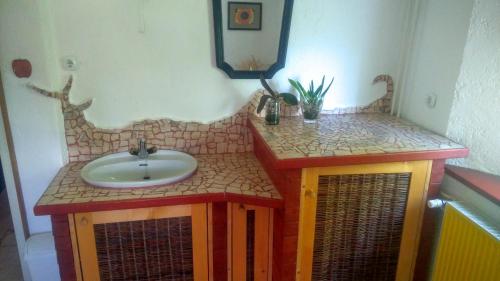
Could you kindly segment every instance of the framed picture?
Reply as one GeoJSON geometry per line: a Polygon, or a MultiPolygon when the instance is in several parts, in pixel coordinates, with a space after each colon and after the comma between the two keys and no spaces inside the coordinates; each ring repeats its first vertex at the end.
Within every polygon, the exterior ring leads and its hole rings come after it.
{"type": "Polygon", "coordinates": [[[261,30],[262,16],[262,2],[228,2],[228,30],[261,30]]]}

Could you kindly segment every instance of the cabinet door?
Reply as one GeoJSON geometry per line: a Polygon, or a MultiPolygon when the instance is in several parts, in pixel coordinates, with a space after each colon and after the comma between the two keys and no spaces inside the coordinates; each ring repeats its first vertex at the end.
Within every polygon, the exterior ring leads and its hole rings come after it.
{"type": "Polygon", "coordinates": [[[230,274],[229,280],[240,281],[260,281],[271,280],[271,276],[272,232],[272,209],[263,207],[233,203],[229,203],[230,210],[229,229],[231,239],[228,239],[231,259],[231,265],[228,267],[230,274]]]}
{"type": "Polygon", "coordinates": [[[80,262],[81,278],[85,281],[140,280],[187,280],[204,281],[208,279],[207,217],[207,204],[201,204],[187,205],[84,213],[75,214],[71,220],[74,224],[73,240],[77,240],[78,254],[80,262]]]}
{"type": "Polygon", "coordinates": [[[426,195],[432,161],[417,161],[413,162],[377,164],[303,169],[302,182],[297,267],[297,280],[390,280],[407,281],[412,280],[426,195]]]}

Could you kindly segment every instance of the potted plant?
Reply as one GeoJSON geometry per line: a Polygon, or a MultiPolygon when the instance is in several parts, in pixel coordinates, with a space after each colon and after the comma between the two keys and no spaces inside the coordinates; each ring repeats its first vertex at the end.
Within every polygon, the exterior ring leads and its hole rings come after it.
{"type": "Polygon", "coordinates": [[[268,94],[264,94],[261,98],[258,105],[257,109],[257,113],[260,113],[266,106],[266,114],[265,116],[266,124],[271,125],[275,125],[279,124],[280,118],[280,99],[283,99],[284,102],[289,105],[298,105],[298,101],[296,97],[292,94],[288,93],[278,93],[271,88],[265,80],[263,75],[261,73],[260,77],[260,81],[262,85],[267,91],[268,94]]]}
{"type": "Polygon", "coordinates": [[[292,87],[296,89],[300,96],[300,103],[303,115],[304,121],[307,123],[316,122],[322,109],[324,98],[326,94],[333,83],[334,77],[331,81],[328,86],[324,88],[325,77],[324,75],[322,81],[318,88],[314,88],[314,82],[311,80],[308,91],[303,87],[301,83],[297,80],[288,79],[292,87]]]}

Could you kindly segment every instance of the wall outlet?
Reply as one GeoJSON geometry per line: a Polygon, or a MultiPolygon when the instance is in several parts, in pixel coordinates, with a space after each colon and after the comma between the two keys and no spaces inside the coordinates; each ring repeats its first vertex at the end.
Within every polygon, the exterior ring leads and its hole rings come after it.
{"type": "Polygon", "coordinates": [[[63,57],[62,60],[61,59],[63,69],[69,71],[74,71],[78,70],[79,66],[79,63],[76,57],[70,56],[65,56],[67,57],[63,57]]]}

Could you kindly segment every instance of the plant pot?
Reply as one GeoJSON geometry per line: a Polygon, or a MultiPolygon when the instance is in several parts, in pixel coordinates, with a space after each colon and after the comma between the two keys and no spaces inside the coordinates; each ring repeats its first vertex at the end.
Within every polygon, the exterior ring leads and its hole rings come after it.
{"type": "Polygon", "coordinates": [[[320,115],[322,109],[323,103],[323,101],[320,101],[320,102],[312,104],[308,104],[303,102],[300,103],[303,116],[304,122],[308,123],[312,123],[316,122],[320,115]]]}
{"type": "Polygon", "coordinates": [[[271,98],[267,101],[266,106],[266,112],[265,116],[266,124],[269,125],[278,125],[280,120],[280,103],[278,99],[273,99],[271,98]]]}

